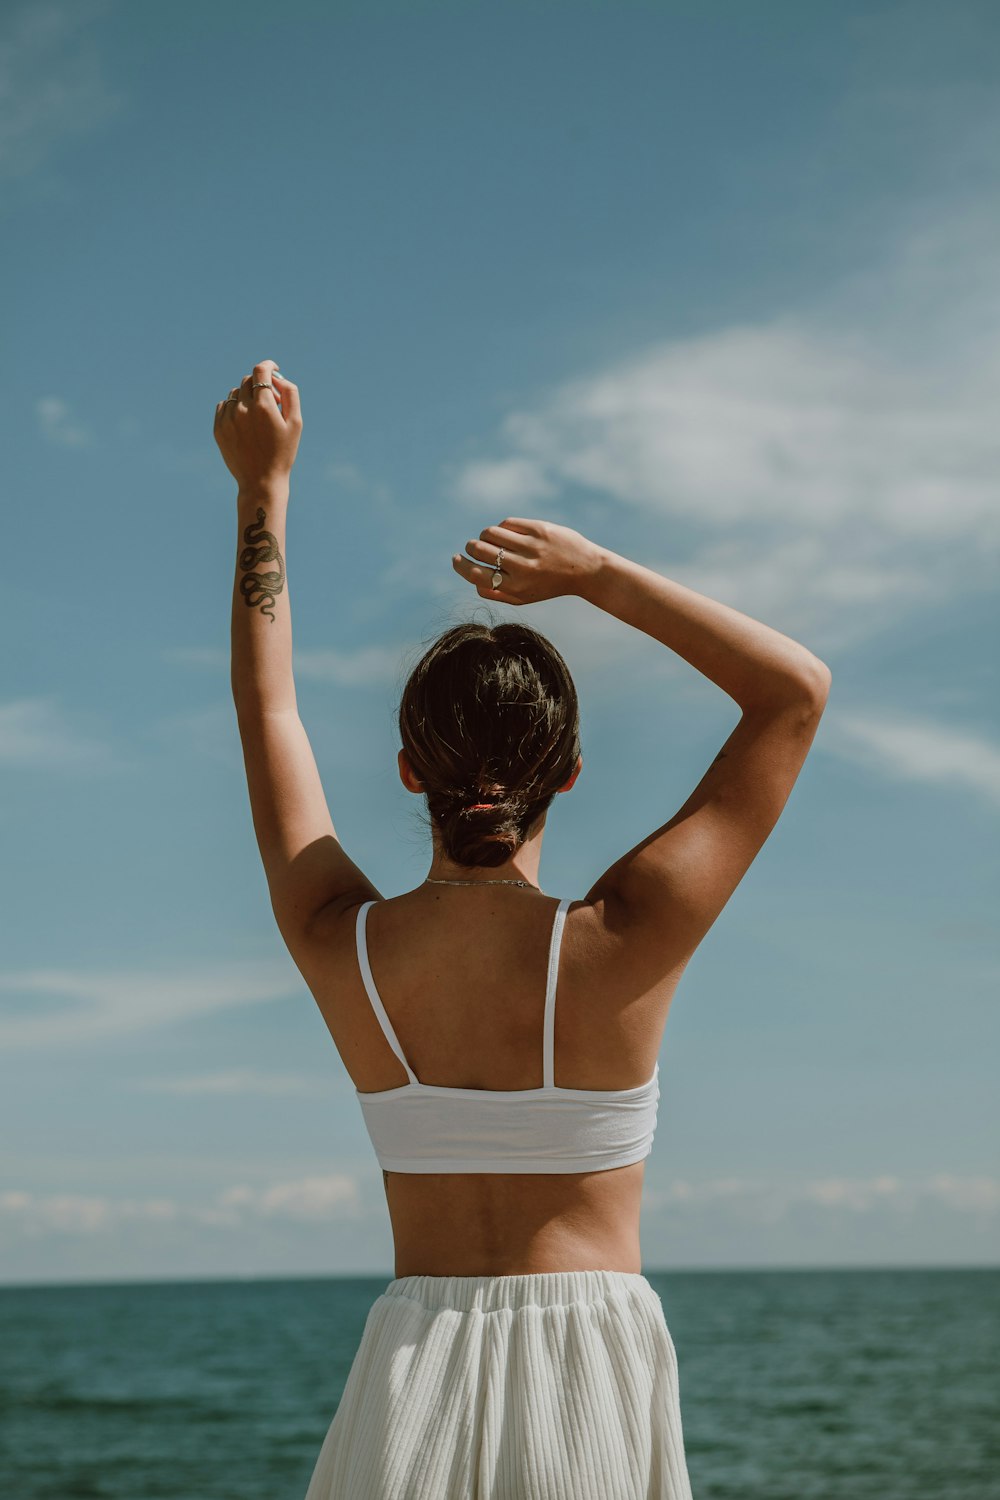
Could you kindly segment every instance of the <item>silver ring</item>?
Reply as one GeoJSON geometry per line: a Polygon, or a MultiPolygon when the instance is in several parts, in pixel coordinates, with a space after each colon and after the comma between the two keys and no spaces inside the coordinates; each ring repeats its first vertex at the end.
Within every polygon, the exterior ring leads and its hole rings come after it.
{"type": "Polygon", "coordinates": [[[502,546],[499,550],[491,580],[491,584],[494,589],[499,588],[503,580],[503,575],[501,571],[501,565],[505,550],[502,546]]]}
{"type": "Polygon", "coordinates": [[[223,404],[227,404],[230,402],[238,402],[241,398],[237,396],[231,396],[226,398],[223,404]]]}
{"type": "Polygon", "coordinates": [[[254,390],[258,388],[264,388],[273,389],[273,385],[268,382],[256,382],[251,386],[251,390],[254,390]]]}

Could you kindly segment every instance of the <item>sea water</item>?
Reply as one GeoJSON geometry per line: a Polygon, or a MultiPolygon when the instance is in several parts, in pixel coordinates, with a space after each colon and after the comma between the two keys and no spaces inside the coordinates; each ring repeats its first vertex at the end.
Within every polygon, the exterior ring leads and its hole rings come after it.
{"type": "MultiPolygon", "coordinates": [[[[336,1408],[372,1302],[388,1278],[336,1278],[0,1288],[0,1495],[9,1500],[155,1500],[302,1500],[323,1438],[336,1408]]],[[[998,1409],[999,1270],[884,1270],[645,1272],[660,1296],[678,1355],[682,1415],[694,1500],[1000,1500],[1000,1425],[998,1409]]]]}

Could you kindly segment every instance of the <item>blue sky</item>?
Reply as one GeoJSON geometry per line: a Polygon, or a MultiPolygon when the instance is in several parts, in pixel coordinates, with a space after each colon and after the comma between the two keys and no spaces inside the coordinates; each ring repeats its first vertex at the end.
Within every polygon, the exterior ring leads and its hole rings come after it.
{"type": "MultiPolygon", "coordinates": [[[[647,1267],[996,1262],[1000,1201],[995,1104],[1000,733],[996,692],[1000,231],[1000,22],[990,4],[284,4],[35,4],[4,8],[0,100],[7,390],[2,406],[8,638],[1,675],[0,1281],[393,1270],[389,1216],[350,1081],[274,925],[252,829],[227,672],[235,535],[234,488],[210,437],[215,403],[259,358],[274,357],[301,388],[304,422],[286,546],[299,702],[343,843],[387,896],[421,880],[430,861],[415,802],[397,782],[394,703],[422,641],[481,607],[448,559],[504,514],[545,515],[789,633],[831,664],[834,688],[816,742],[779,825],[685,973],[664,1034],[659,1129],[647,1172],[642,1244],[647,1267]]],[[[582,693],[585,773],[549,818],[541,881],[550,893],[580,896],[607,865],[677,810],[737,720],[735,705],[676,656],[576,600],[523,610],[565,653],[582,693]]]]}

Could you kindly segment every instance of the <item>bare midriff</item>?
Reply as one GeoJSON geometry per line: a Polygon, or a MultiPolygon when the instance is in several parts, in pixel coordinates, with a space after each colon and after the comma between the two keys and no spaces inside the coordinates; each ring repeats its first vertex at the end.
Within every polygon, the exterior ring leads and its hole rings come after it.
{"type": "Polygon", "coordinates": [[[645,1160],[627,1166],[589,1173],[545,1174],[383,1173],[394,1240],[396,1276],[509,1275],[600,1269],[641,1272],[639,1231],[645,1160]]]}

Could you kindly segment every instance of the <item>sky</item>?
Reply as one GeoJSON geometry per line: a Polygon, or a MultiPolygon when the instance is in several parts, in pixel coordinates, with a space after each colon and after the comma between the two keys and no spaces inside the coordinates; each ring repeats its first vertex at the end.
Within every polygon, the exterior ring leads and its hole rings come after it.
{"type": "MultiPolygon", "coordinates": [[[[395,709],[408,670],[439,630],[487,610],[449,562],[483,527],[515,514],[556,521],[796,638],[830,665],[834,678],[825,717],[781,820],[682,977],[663,1036],[659,1122],[645,1175],[644,1268],[997,1264],[1000,1182],[996,1101],[1000,740],[996,668],[1000,371],[1000,17],[990,3],[451,3],[50,3],[4,5],[0,22],[0,220],[6,389],[1,409],[7,646],[0,663],[0,1282],[392,1272],[392,1236],[379,1172],[346,1071],[276,929],[254,837],[229,682],[229,617],[236,544],[235,486],[211,438],[215,403],[264,357],[299,384],[305,425],[292,481],[286,552],[298,702],[342,844],[386,896],[409,889],[426,875],[431,853],[417,803],[397,779],[395,709]]],[[[574,897],[685,801],[739,718],[734,702],[668,649],[575,598],[519,611],[563,651],[581,692],[584,774],[549,816],[540,876],[546,892],[574,897]]]]}

